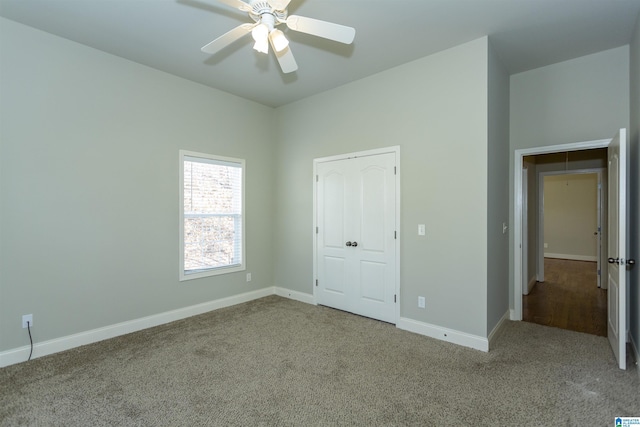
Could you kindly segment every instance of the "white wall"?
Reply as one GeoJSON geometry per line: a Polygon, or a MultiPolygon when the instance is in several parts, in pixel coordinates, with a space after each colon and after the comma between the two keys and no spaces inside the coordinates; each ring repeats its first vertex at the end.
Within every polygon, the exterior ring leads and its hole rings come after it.
{"type": "MultiPolygon", "coordinates": [[[[640,135],[640,14],[635,24],[635,32],[630,47],[630,74],[631,78],[630,99],[630,143],[631,147],[630,184],[631,191],[630,204],[630,216],[635,220],[631,222],[630,237],[630,258],[634,258],[636,262],[640,262],[640,135]]],[[[640,349],[640,266],[636,265],[631,271],[630,287],[631,291],[630,306],[630,330],[635,351],[637,356],[640,349]]]]}
{"type": "Polygon", "coordinates": [[[544,176],[544,241],[547,245],[544,251],[547,257],[593,261],[597,261],[597,241],[593,233],[597,231],[598,219],[598,174],[564,174],[544,176]]]}
{"type": "Polygon", "coordinates": [[[509,307],[508,270],[505,265],[505,261],[509,256],[508,252],[509,242],[509,229],[503,234],[503,223],[508,225],[509,199],[508,191],[509,151],[509,75],[495,52],[489,43],[488,71],[488,163],[487,238],[488,242],[487,253],[488,273],[487,280],[487,334],[489,334],[508,311],[509,307]]]}
{"type": "MultiPolygon", "coordinates": [[[[515,150],[520,149],[611,138],[619,128],[629,126],[629,45],[613,49],[510,76],[510,151],[509,194],[513,196],[513,160],[515,150]]],[[[510,237],[509,264],[510,289],[513,290],[513,238],[510,237]]],[[[510,200],[510,222],[513,223],[513,200],[510,200]]],[[[509,301],[513,301],[512,293],[509,301]]]]}
{"type": "Polygon", "coordinates": [[[0,92],[0,351],[28,345],[28,336],[21,326],[21,314],[34,313],[34,340],[40,342],[273,285],[272,233],[274,160],[269,139],[263,139],[263,128],[270,128],[274,110],[0,18],[0,92]],[[253,272],[253,282],[247,283],[243,272],[184,282],[178,282],[178,149],[184,149],[247,159],[246,185],[247,271],[253,272]]]}
{"type": "Polygon", "coordinates": [[[312,162],[314,158],[394,145],[401,146],[401,297],[403,317],[480,336],[486,336],[487,220],[487,190],[488,40],[482,38],[277,109],[277,152],[275,245],[276,259],[273,284],[306,293],[313,293],[312,244],[313,195],[312,162]],[[426,237],[417,236],[417,226],[420,222],[426,224],[426,237]],[[417,308],[418,295],[426,297],[426,309],[417,308]]]}

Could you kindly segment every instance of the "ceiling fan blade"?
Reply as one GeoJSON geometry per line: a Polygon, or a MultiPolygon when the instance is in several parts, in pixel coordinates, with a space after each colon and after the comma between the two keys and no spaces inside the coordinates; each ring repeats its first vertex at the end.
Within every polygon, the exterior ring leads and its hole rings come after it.
{"type": "Polygon", "coordinates": [[[288,73],[295,72],[298,68],[297,64],[289,46],[286,47],[278,53],[273,46],[273,44],[270,39],[271,44],[275,55],[281,68],[283,73],[288,73]]]}
{"type": "Polygon", "coordinates": [[[268,0],[269,5],[275,10],[282,11],[286,10],[287,7],[291,0],[268,0]]]}
{"type": "Polygon", "coordinates": [[[247,12],[251,10],[251,6],[248,4],[240,0],[217,0],[218,2],[223,3],[229,6],[233,7],[242,11],[247,12]]]}
{"type": "Polygon", "coordinates": [[[346,44],[350,44],[353,42],[355,35],[355,30],[354,28],[301,16],[291,15],[286,20],[287,26],[292,30],[309,34],[332,40],[346,44]]]}
{"type": "Polygon", "coordinates": [[[256,24],[242,24],[219,37],[214,40],[201,48],[201,52],[202,51],[206,53],[213,54],[221,50],[230,44],[244,36],[250,33],[252,29],[256,24]]]}

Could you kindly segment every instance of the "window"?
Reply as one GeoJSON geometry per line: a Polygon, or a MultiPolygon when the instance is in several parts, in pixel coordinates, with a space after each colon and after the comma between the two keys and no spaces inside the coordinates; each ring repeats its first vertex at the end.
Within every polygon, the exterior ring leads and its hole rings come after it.
{"type": "Polygon", "coordinates": [[[244,160],[209,155],[180,150],[180,281],[243,270],[245,269],[244,254],[244,160]]]}

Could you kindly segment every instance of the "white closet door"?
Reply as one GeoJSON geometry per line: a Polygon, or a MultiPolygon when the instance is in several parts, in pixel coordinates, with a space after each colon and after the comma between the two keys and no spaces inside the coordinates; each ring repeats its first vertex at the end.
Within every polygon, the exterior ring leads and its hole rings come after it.
{"type": "Polygon", "coordinates": [[[316,301],[321,304],[388,322],[395,322],[396,261],[395,228],[396,196],[395,153],[382,154],[318,163],[317,196],[317,221],[318,227],[317,248],[318,284],[316,292],[316,301]]]}

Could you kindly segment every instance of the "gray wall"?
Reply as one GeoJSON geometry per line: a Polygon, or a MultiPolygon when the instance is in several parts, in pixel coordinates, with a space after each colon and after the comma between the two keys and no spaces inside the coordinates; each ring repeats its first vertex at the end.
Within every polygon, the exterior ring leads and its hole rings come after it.
{"type": "Polygon", "coordinates": [[[401,153],[401,316],[479,336],[486,336],[487,220],[487,106],[488,40],[482,38],[277,109],[277,156],[280,163],[276,179],[276,247],[275,285],[307,293],[313,293],[312,244],[313,195],[312,162],[314,158],[381,147],[399,145],[401,153]],[[417,224],[426,224],[426,237],[417,236],[417,224]],[[419,295],[426,297],[426,309],[419,309],[416,302],[419,295]]]}
{"type": "MultiPolygon", "coordinates": [[[[630,186],[631,190],[630,205],[630,213],[632,219],[630,233],[630,250],[629,257],[640,263],[640,14],[635,27],[635,33],[630,46],[630,72],[631,80],[630,84],[631,110],[630,142],[631,148],[630,186]]],[[[636,265],[631,271],[630,292],[630,329],[633,344],[637,355],[640,348],[640,266],[636,265]]]]}
{"type": "MultiPolygon", "coordinates": [[[[488,251],[504,251],[501,233],[503,192],[499,157],[504,140],[505,76],[485,37],[275,110],[1,19],[0,104],[0,351],[28,344],[20,323],[21,314],[34,313],[36,340],[42,341],[275,285],[312,294],[312,159],[318,157],[394,145],[401,145],[402,225],[401,297],[404,317],[484,337],[503,313],[504,274],[488,251]],[[178,152],[179,148],[247,159],[247,270],[254,280],[246,284],[244,272],[178,283],[178,152]],[[427,236],[416,236],[418,223],[427,223],[427,236]],[[417,309],[417,295],[426,296],[427,309],[417,309]]],[[[510,77],[510,156],[519,148],[606,138],[629,123],[629,47],[622,47],[510,77]]],[[[638,159],[638,81],[633,81],[632,151],[638,159]]],[[[640,42],[637,33],[632,47],[631,75],[638,77],[640,42]]],[[[634,311],[632,331],[638,343],[638,315],[634,311]]],[[[513,194],[513,171],[509,171],[509,195],[513,194]]],[[[636,218],[638,192],[634,197],[636,218]]]]}
{"type": "MultiPolygon", "coordinates": [[[[611,138],[619,128],[629,126],[629,45],[613,49],[510,76],[510,150],[509,195],[513,196],[513,161],[515,149],[520,149],[611,138]]],[[[510,290],[513,289],[513,240],[511,236],[509,254],[510,276],[510,290]]],[[[513,223],[513,199],[510,203],[510,223],[513,223]]],[[[512,293],[510,303],[514,302],[512,293]]]]}
{"type": "Polygon", "coordinates": [[[488,163],[487,240],[488,244],[487,251],[488,274],[487,279],[487,334],[489,334],[509,309],[508,268],[505,268],[505,262],[508,258],[509,229],[503,234],[503,223],[509,224],[508,217],[509,208],[508,204],[509,198],[508,192],[509,150],[509,75],[489,43],[488,70],[488,163]]]}
{"type": "Polygon", "coordinates": [[[578,142],[612,137],[619,128],[628,127],[629,115],[629,46],[624,46],[613,49],[517,74],[511,76],[511,149],[517,149],[578,142]]]}
{"type": "Polygon", "coordinates": [[[0,107],[0,351],[28,345],[28,336],[21,326],[21,314],[34,313],[34,340],[40,342],[273,285],[272,243],[274,159],[268,136],[265,140],[262,130],[271,126],[274,110],[0,18],[1,28],[0,107]],[[247,159],[246,185],[247,270],[253,273],[253,282],[247,283],[243,272],[183,282],[178,282],[178,149],[190,150],[247,159]]]}

